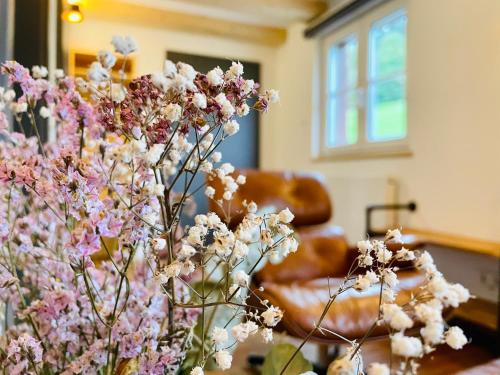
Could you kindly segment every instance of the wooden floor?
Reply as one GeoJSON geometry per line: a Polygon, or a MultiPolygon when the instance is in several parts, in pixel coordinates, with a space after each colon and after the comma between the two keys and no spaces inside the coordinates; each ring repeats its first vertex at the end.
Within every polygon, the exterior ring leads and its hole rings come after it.
{"type": "MultiPolygon", "coordinates": [[[[465,348],[459,351],[454,350],[444,345],[440,346],[438,350],[421,360],[421,367],[419,370],[419,375],[452,375],[459,371],[485,363],[495,358],[494,350],[496,346],[494,342],[487,343],[483,342],[481,343],[472,341],[465,348]]],[[[240,345],[234,354],[233,367],[229,370],[223,372],[219,371],[207,372],[212,375],[251,375],[258,374],[257,371],[248,369],[246,365],[246,359],[249,354],[264,354],[270,349],[269,345],[262,344],[258,337],[252,338],[240,345]]],[[[363,356],[365,364],[373,362],[388,362],[389,346],[389,340],[378,340],[367,343],[363,348],[363,356]]],[[[290,340],[283,336],[277,336],[277,342],[290,340]]],[[[312,352],[316,349],[312,345],[305,349],[312,352]]],[[[307,355],[307,352],[305,357],[314,358],[314,354],[307,355]]]]}

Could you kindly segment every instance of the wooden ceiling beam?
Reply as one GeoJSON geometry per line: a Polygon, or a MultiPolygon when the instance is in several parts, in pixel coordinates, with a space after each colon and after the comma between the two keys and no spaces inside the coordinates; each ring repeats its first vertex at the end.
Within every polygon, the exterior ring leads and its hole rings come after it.
{"type": "Polygon", "coordinates": [[[85,8],[83,10],[87,19],[96,18],[108,20],[108,21],[142,25],[153,28],[159,28],[176,30],[187,32],[212,35],[241,40],[244,41],[275,46],[283,43],[286,39],[286,29],[282,28],[248,24],[181,12],[147,7],[115,0],[87,0],[85,8]]]}
{"type": "Polygon", "coordinates": [[[239,12],[250,15],[254,17],[273,18],[280,21],[290,23],[300,21],[307,21],[315,17],[327,9],[327,0],[188,0],[187,3],[239,12]]]}

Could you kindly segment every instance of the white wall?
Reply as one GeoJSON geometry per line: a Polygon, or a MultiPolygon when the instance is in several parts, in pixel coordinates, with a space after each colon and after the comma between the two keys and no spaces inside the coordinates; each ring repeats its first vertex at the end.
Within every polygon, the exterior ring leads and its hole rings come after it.
{"type": "Polygon", "coordinates": [[[318,104],[315,82],[317,70],[317,41],[303,39],[303,25],[295,25],[290,30],[287,43],[278,50],[276,77],[282,100],[281,105],[270,114],[271,126],[264,128],[265,138],[272,139],[273,148],[262,159],[264,167],[273,169],[318,170],[327,175],[334,200],[341,203],[342,211],[337,210],[334,221],[346,228],[351,242],[363,236],[364,222],[363,207],[372,202],[365,200],[369,195],[358,194],[360,201],[349,201],[351,195],[343,189],[336,193],[334,183],[340,180],[352,180],[354,184],[372,179],[395,178],[400,184],[400,200],[416,199],[419,212],[405,217],[401,224],[416,228],[446,232],[488,240],[500,241],[500,0],[408,0],[408,124],[411,134],[410,145],[414,155],[408,157],[346,161],[312,161],[312,125],[317,119],[318,104]],[[346,209],[350,204],[354,211],[346,209]]]}

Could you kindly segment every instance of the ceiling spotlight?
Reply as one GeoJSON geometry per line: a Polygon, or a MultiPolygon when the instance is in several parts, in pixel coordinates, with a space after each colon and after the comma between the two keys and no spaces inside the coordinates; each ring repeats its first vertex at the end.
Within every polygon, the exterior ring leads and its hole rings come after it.
{"type": "Polygon", "coordinates": [[[84,18],[79,5],[74,4],[69,6],[71,7],[63,13],[63,19],[71,23],[78,23],[82,22],[84,18]]]}

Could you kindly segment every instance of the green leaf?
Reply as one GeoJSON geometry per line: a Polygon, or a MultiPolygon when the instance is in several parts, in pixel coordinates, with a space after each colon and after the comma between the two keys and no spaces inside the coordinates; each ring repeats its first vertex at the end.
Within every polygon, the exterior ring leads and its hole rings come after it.
{"type": "MultiPolygon", "coordinates": [[[[298,348],[290,344],[279,344],[272,347],[270,352],[266,355],[262,370],[262,375],[279,375],[286,364],[298,348]]],[[[300,351],[295,357],[291,364],[288,367],[284,374],[289,375],[298,375],[304,372],[311,371],[313,366],[306,360],[300,351]]]]}

